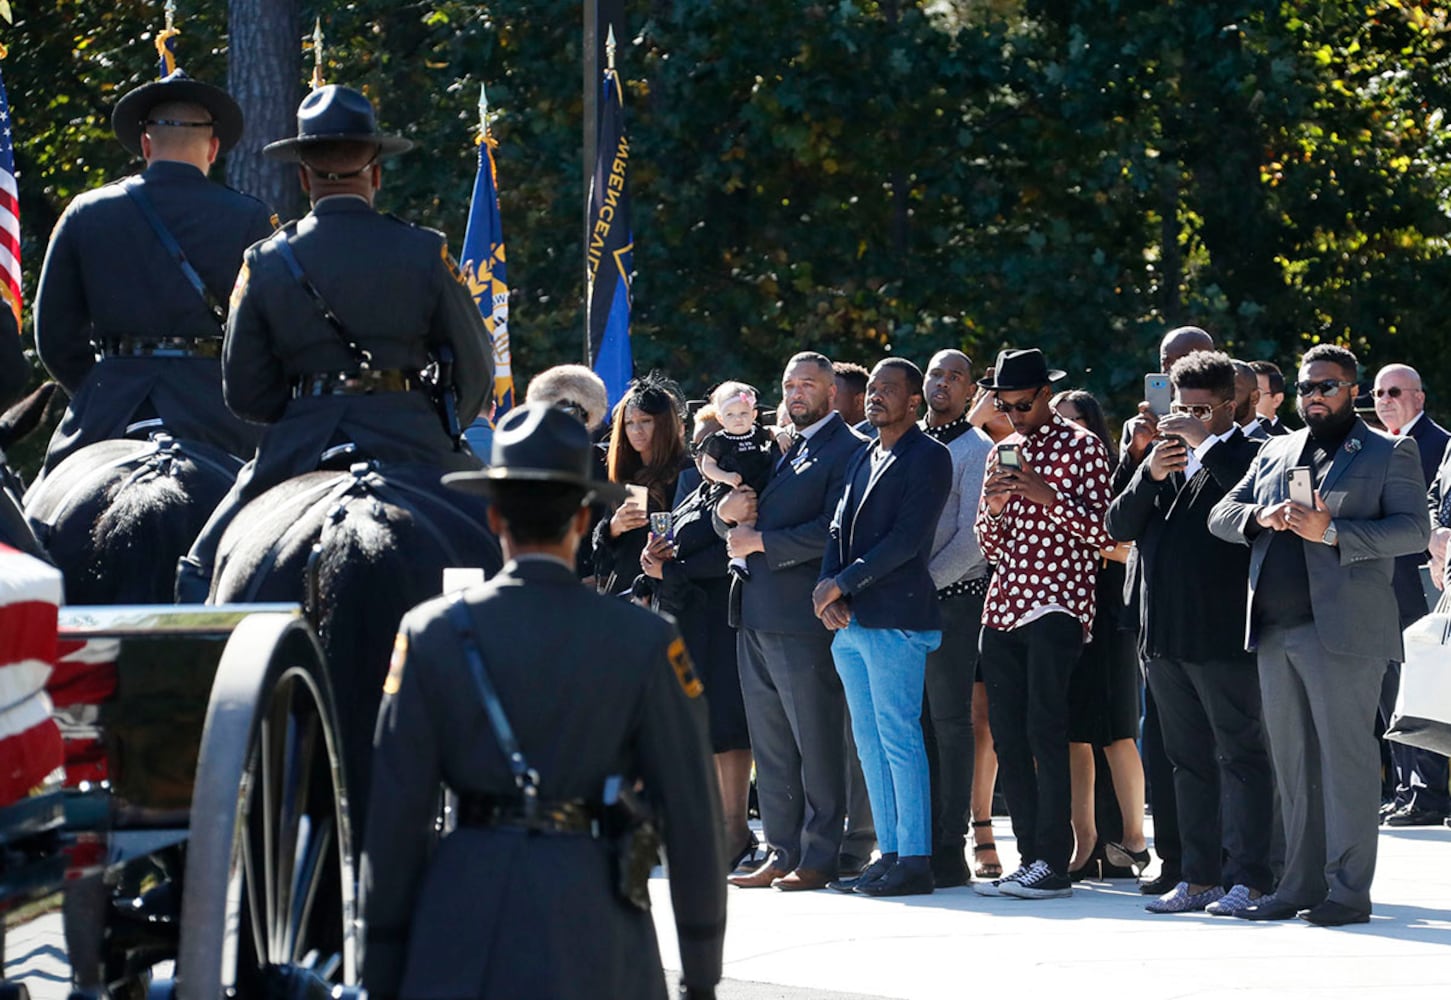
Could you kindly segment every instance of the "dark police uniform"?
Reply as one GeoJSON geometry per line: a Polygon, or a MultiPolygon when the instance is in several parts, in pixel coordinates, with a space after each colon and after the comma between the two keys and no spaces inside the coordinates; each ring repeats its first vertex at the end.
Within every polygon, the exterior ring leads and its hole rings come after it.
{"type": "Polygon", "coordinates": [[[21,346],[18,325],[14,312],[4,300],[0,298],[0,407],[8,406],[20,395],[30,380],[30,369],[21,346]]]}
{"type": "Polygon", "coordinates": [[[223,403],[218,357],[222,332],[219,322],[125,188],[137,185],[216,301],[225,303],[246,248],[271,233],[276,221],[264,203],[208,180],[194,165],[156,160],[136,179],[126,179],[78,196],[62,216],[50,239],[34,307],[35,339],[41,360],[72,397],[70,408],[52,440],[45,465],[47,471],[72,452],[95,441],[125,436],[127,426],[139,416],[158,416],[173,436],[209,442],[243,458],[252,453],[259,431],[231,413],[223,403]],[[211,356],[181,356],[189,351],[211,356]]]}
{"type": "MultiPolygon", "coordinates": [[[[440,780],[467,800],[518,795],[476,687],[444,597],[417,607],[404,618],[379,717],[363,873],[364,910],[367,934],[363,983],[375,998],[664,998],[665,988],[651,916],[615,896],[608,843],[584,833],[532,833],[506,825],[462,825],[434,848],[431,829],[440,780]]],[[[599,802],[607,775],[639,777],[663,826],[685,983],[704,991],[719,980],[726,910],[718,794],[706,741],[705,700],[679,635],[670,621],[628,603],[596,594],[577,579],[572,567],[550,557],[525,556],[463,597],[487,669],[524,754],[540,776],[540,800],[599,802]]]]}

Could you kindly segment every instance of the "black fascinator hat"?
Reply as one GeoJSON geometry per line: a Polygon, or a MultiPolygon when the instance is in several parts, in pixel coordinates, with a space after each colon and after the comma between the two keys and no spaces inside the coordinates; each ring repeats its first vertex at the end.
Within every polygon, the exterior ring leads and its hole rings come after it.
{"type": "Polygon", "coordinates": [[[652,371],[648,374],[631,382],[623,398],[625,406],[634,406],[642,412],[654,416],[673,410],[679,419],[685,419],[687,409],[684,394],[677,382],[657,371],[652,371]]]}

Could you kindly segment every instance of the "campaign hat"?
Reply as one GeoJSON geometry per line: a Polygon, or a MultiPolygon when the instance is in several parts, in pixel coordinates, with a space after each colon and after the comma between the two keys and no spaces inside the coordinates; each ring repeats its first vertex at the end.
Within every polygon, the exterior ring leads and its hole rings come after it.
{"type": "Polygon", "coordinates": [[[364,94],[352,88],[340,85],[326,85],[311,92],[300,104],[297,113],[297,135],[270,143],[262,149],[265,156],[278,161],[297,163],[304,160],[307,146],[318,143],[353,142],[377,146],[379,159],[411,150],[413,144],[410,140],[379,131],[373,104],[364,94]]]}
{"type": "Polygon", "coordinates": [[[112,114],[112,128],[120,143],[134,155],[141,155],[141,137],[151,110],[159,104],[177,102],[197,104],[206,109],[212,118],[213,133],[219,141],[221,153],[227,153],[241,138],[244,125],[243,112],[234,99],[222,89],[191,78],[180,68],[162,79],[147,83],[128,92],[117,101],[112,114]]]}

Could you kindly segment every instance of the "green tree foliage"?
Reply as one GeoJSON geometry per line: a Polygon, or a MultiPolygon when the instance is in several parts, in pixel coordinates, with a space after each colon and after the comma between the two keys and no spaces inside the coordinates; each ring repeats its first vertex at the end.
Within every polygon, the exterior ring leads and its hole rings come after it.
{"type": "MultiPolygon", "coordinates": [[[[1433,389],[1451,386],[1451,256],[1447,252],[1451,165],[1445,118],[1451,81],[1447,4],[1412,0],[925,0],[629,0],[630,31],[617,56],[626,83],[635,212],[634,348],[639,366],[663,366],[697,392],[727,375],[772,383],[786,354],[805,346],[866,363],[891,351],[923,361],[938,346],[961,345],[983,364],[1003,345],[1039,345],[1079,383],[1126,407],[1166,327],[1197,322],[1241,356],[1292,362],[1310,342],[1350,342],[1370,367],[1400,359],[1419,366],[1433,389]]],[[[328,39],[327,80],[361,86],[378,102],[384,126],[408,134],[421,147],[386,168],[383,206],[461,240],[474,168],[478,84],[489,85],[512,288],[511,327],[517,379],[582,354],[581,7],[565,0],[472,3],[355,0],[331,6],[301,5],[305,25],[320,12],[328,39]]],[[[114,95],[154,72],[149,34],[160,20],[159,3],[23,3],[4,68],[16,119],[30,288],[50,225],[69,197],[125,167],[106,120],[114,95]]],[[[199,76],[225,78],[225,5],[183,4],[183,62],[199,76]]],[[[311,71],[299,38],[298,77],[311,71]]]]}

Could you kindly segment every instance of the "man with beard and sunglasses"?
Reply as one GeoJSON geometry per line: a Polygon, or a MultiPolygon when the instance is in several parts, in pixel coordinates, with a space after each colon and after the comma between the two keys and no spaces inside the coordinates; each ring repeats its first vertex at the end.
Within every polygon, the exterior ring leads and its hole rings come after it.
{"type": "Polygon", "coordinates": [[[1210,512],[1209,529],[1223,540],[1251,545],[1246,646],[1257,654],[1265,726],[1285,828],[1287,853],[1277,891],[1235,915],[1249,920],[1303,919],[1323,927],[1368,922],[1376,855],[1380,760],[1372,727],[1387,661],[1403,659],[1398,609],[1392,580],[1396,556],[1425,550],[1430,533],[1418,447],[1411,438],[1394,438],[1369,429],[1353,412],[1358,362],[1355,354],[1339,346],[1319,345],[1305,354],[1299,371],[1297,408],[1306,428],[1266,442],[1245,476],[1210,512]],[[1308,473],[1311,504],[1291,499],[1291,481],[1308,473]]]}

